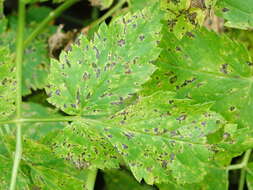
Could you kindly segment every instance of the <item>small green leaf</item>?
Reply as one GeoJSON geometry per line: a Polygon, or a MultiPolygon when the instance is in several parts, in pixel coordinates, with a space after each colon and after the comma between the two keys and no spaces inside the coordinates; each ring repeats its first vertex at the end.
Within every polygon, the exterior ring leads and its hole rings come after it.
{"type": "Polygon", "coordinates": [[[230,27],[248,30],[251,29],[253,29],[253,5],[252,0],[242,0],[244,1],[236,0],[219,0],[218,2],[217,0],[217,5],[216,10],[219,16],[221,16],[227,21],[225,24],[225,26],[230,27]]]}
{"type": "Polygon", "coordinates": [[[142,84],[147,81],[155,69],[151,62],[157,58],[161,50],[156,46],[161,36],[160,32],[161,28],[160,20],[162,16],[156,6],[138,12],[134,14],[128,14],[124,17],[120,17],[113,21],[109,26],[102,24],[99,29],[93,40],[89,41],[85,36],[80,36],[77,43],[72,46],[72,50],[67,52],[62,52],[60,56],[60,61],[52,60],[51,65],[51,72],[48,80],[49,84],[47,91],[50,97],[48,101],[65,112],[71,115],[109,115],[125,107],[124,102],[140,89],[142,84]]]}

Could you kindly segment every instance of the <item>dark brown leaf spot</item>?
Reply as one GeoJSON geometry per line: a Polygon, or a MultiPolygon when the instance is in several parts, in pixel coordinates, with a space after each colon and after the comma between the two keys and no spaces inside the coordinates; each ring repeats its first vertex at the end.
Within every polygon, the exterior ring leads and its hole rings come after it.
{"type": "Polygon", "coordinates": [[[234,105],[233,107],[232,105],[230,108],[230,111],[234,111],[235,109],[234,105]]]}
{"type": "Polygon", "coordinates": [[[245,63],[249,66],[253,66],[253,63],[248,61],[248,62],[245,63]]]}
{"type": "Polygon", "coordinates": [[[186,32],[186,35],[191,38],[195,38],[195,35],[194,34],[190,32],[186,32]]]}
{"type": "Polygon", "coordinates": [[[121,48],[122,47],[125,45],[125,41],[126,40],[122,39],[118,41],[118,44],[121,48]]]}
{"type": "Polygon", "coordinates": [[[220,71],[225,74],[229,73],[228,72],[227,67],[228,69],[228,64],[222,64],[220,71]]]}
{"type": "Polygon", "coordinates": [[[177,76],[174,76],[169,79],[169,80],[171,84],[175,83],[177,80],[177,76]]]}
{"type": "Polygon", "coordinates": [[[180,116],[175,120],[181,121],[185,120],[187,118],[187,114],[186,116],[185,114],[180,116]]]}
{"type": "Polygon", "coordinates": [[[165,168],[167,167],[168,162],[165,160],[163,160],[162,163],[162,167],[165,168]]]}
{"type": "Polygon", "coordinates": [[[224,7],[223,9],[222,7],[222,12],[228,12],[230,10],[228,8],[224,7]]]}
{"type": "Polygon", "coordinates": [[[145,36],[144,35],[140,35],[139,38],[142,42],[145,38],[145,36]]]}

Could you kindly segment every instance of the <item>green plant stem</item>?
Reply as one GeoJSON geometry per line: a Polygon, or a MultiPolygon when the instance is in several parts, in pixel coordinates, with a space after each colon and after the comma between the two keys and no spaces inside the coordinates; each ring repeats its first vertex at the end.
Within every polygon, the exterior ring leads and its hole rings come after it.
{"type": "Polygon", "coordinates": [[[16,146],[14,162],[12,170],[11,182],[10,186],[10,190],[15,190],[16,183],[17,179],[18,170],[20,161],[22,156],[22,143],[21,124],[17,124],[16,139],[16,146]]]}
{"type": "Polygon", "coordinates": [[[73,121],[82,119],[89,120],[89,119],[76,116],[61,116],[63,117],[49,118],[24,118],[9,120],[4,121],[0,121],[0,125],[6,124],[23,123],[27,123],[31,122],[29,123],[44,122],[62,122],[73,121]]]}
{"type": "Polygon", "coordinates": [[[245,179],[246,174],[246,170],[243,168],[241,171],[240,177],[239,181],[238,190],[243,190],[244,189],[245,179]]]}
{"type": "Polygon", "coordinates": [[[61,5],[50,13],[35,29],[28,37],[25,41],[24,44],[25,48],[38,34],[40,34],[44,29],[50,22],[51,21],[57,17],[64,11],[75,3],[79,1],[80,0],[67,0],[61,5]]]}
{"type": "Polygon", "coordinates": [[[244,155],[243,157],[243,161],[239,164],[231,165],[227,167],[227,170],[234,170],[241,169],[246,167],[249,159],[250,157],[251,151],[253,150],[249,149],[251,150],[247,150],[244,155]]]}
{"type": "MultiPolygon", "coordinates": [[[[16,56],[16,76],[17,84],[16,105],[16,116],[18,119],[21,118],[21,114],[22,94],[22,63],[24,48],[24,38],[25,18],[25,3],[23,0],[19,0],[18,11],[18,26],[17,35],[16,56]]],[[[10,186],[10,190],[15,190],[19,165],[21,159],[22,153],[22,138],[21,123],[17,122],[16,125],[16,145],[15,156],[12,171],[11,181],[10,186]]]]}
{"type": "Polygon", "coordinates": [[[90,28],[92,28],[97,25],[104,21],[119,9],[123,6],[123,4],[127,2],[127,0],[122,0],[120,1],[113,7],[101,17],[98,19],[94,21],[90,24],[89,25],[90,28]]]}
{"type": "Polygon", "coordinates": [[[93,190],[94,188],[97,174],[97,170],[95,168],[94,170],[90,170],[87,177],[86,184],[86,189],[89,190],[93,190]]]}
{"type": "Polygon", "coordinates": [[[240,178],[239,183],[238,190],[242,190],[244,189],[245,179],[246,173],[246,169],[251,153],[252,150],[251,149],[247,151],[246,151],[244,155],[242,163],[243,163],[243,168],[241,170],[240,178]]]}

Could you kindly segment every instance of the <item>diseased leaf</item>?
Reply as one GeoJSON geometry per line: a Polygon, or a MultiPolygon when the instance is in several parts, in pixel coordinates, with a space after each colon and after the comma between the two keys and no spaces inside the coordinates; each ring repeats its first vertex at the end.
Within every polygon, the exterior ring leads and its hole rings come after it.
{"type": "Polygon", "coordinates": [[[253,29],[253,4],[252,0],[242,0],[244,1],[236,0],[219,0],[218,2],[217,0],[217,5],[216,10],[219,16],[221,16],[227,21],[224,26],[242,29],[253,29]]]}
{"type": "MultiPolygon", "coordinates": [[[[85,185],[86,175],[88,171],[83,170],[81,171],[74,168],[66,163],[63,159],[57,158],[53,152],[48,148],[46,146],[24,138],[22,143],[23,145],[23,150],[21,162],[21,171],[26,175],[26,179],[30,178],[29,183],[29,187],[45,190],[49,189],[62,190],[67,190],[71,189],[76,190],[84,189],[85,185]]],[[[15,150],[15,139],[12,137],[5,137],[5,143],[10,150],[13,151],[15,150]]],[[[20,185],[19,189],[20,188],[25,188],[24,187],[20,185]]]]}
{"type": "Polygon", "coordinates": [[[14,107],[15,102],[16,92],[16,86],[15,71],[15,67],[12,60],[8,47],[9,46],[5,47],[1,45],[0,48],[0,119],[4,119],[11,115],[15,110],[15,105],[14,107]]]}
{"type": "Polygon", "coordinates": [[[199,0],[161,0],[161,8],[166,11],[166,18],[168,25],[168,30],[174,33],[177,38],[181,39],[185,34],[190,32],[199,25],[202,25],[204,21],[205,16],[207,13],[207,8],[205,4],[205,1],[199,0]]]}
{"type": "Polygon", "coordinates": [[[253,107],[252,96],[253,92],[252,83],[253,64],[248,52],[244,46],[237,42],[232,41],[224,35],[219,36],[213,32],[202,29],[184,37],[182,40],[177,40],[173,34],[166,32],[163,40],[161,43],[163,50],[159,59],[156,64],[160,69],[153,77],[149,84],[146,85],[145,93],[149,94],[157,90],[172,90],[177,93],[177,97],[184,98],[186,97],[191,98],[201,103],[210,101],[214,102],[212,110],[219,112],[229,121],[234,123],[238,123],[240,127],[247,127],[251,128],[253,124],[253,118],[251,114],[253,107]],[[147,86],[151,84],[156,87],[151,89],[147,86]],[[163,82],[160,79],[160,74],[162,77],[163,82]]]}
{"type": "Polygon", "coordinates": [[[102,134],[97,133],[97,131],[92,129],[94,127],[88,122],[76,121],[59,132],[52,142],[55,153],[61,157],[72,162],[76,167],[81,169],[85,168],[94,169],[98,168],[102,169],[113,168],[118,168],[120,160],[119,155],[113,147],[102,134]]]}
{"type": "MultiPolygon", "coordinates": [[[[32,89],[34,90],[41,89],[45,87],[49,68],[49,57],[47,41],[48,37],[55,31],[55,27],[49,26],[44,32],[35,39],[34,39],[32,43],[26,47],[25,52],[23,64],[22,90],[22,94],[25,95],[30,94],[32,89]]],[[[25,29],[25,37],[28,37],[41,20],[44,18],[50,13],[51,9],[44,7],[35,7],[31,6],[27,11],[27,17],[28,23],[25,29]],[[40,12],[39,16],[34,16],[34,12],[40,12]]],[[[9,28],[0,34],[1,38],[0,40],[3,45],[10,46],[10,48],[13,55],[15,51],[16,42],[15,39],[16,39],[17,23],[17,16],[10,16],[8,20],[9,22],[9,28]]]]}
{"type": "MultiPolygon", "coordinates": [[[[222,117],[208,110],[209,105],[193,105],[190,100],[180,100],[173,98],[173,94],[169,93],[157,93],[152,96],[142,99],[138,104],[134,105],[119,113],[107,123],[112,127],[102,129],[108,139],[121,155],[130,168],[137,180],[139,181],[143,178],[149,184],[165,182],[169,180],[168,174],[179,183],[189,183],[200,182],[204,177],[208,171],[208,167],[212,164],[212,160],[214,155],[214,148],[208,138],[213,134],[223,129],[225,122],[222,117]]],[[[102,130],[100,126],[96,126],[97,130],[102,130]]]]}
{"type": "Polygon", "coordinates": [[[60,61],[52,60],[51,65],[51,73],[48,80],[49,84],[47,91],[50,97],[48,101],[68,114],[73,115],[109,115],[123,108],[125,100],[131,98],[135,92],[137,92],[142,84],[146,81],[156,68],[150,63],[155,60],[161,51],[157,46],[157,42],[161,37],[160,32],[161,26],[160,21],[162,16],[156,6],[145,9],[134,14],[128,14],[113,21],[109,26],[102,24],[99,29],[93,40],[89,42],[85,36],[81,36],[76,44],[72,46],[72,51],[60,53],[60,61]]]}
{"type": "Polygon", "coordinates": [[[121,189],[128,190],[154,190],[154,188],[145,184],[142,184],[136,181],[134,177],[129,173],[125,171],[121,170],[109,170],[104,173],[105,182],[106,190],[117,190],[121,189]]]}
{"type": "Polygon", "coordinates": [[[105,166],[112,167],[122,158],[130,169],[135,177],[139,182],[143,178],[149,184],[167,182],[174,179],[177,183],[196,183],[202,181],[205,176],[208,172],[210,165],[214,162],[216,153],[226,151],[221,147],[215,146],[218,142],[226,143],[234,141],[226,137],[223,133],[224,127],[227,126],[225,120],[217,114],[208,110],[211,104],[193,104],[194,102],[186,99],[182,100],[174,98],[174,94],[167,92],[161,92],[145,98],[141,98],[137,104],[129,107],[109,119],[97,121],[87,120],[75,122],[56,137],[54,149],[58,155],[73,161],[83,161],[87,162],[86,167],[92,168],[96,167],[100,168],[103,161],[102,170],[105,166]],[[215,141],[210,138],[220,131],[221,135],[215,141]],[[122,156],[118,158],[117,154],[122,156]]]}

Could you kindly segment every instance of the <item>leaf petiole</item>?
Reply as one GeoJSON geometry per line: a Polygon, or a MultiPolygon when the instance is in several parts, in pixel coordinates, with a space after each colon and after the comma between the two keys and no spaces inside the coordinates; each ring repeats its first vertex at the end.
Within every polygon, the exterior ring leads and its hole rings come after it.
{"type": "Polygon", "coordinates": [[[87,190],[93,190],[94,189],[97,173],[97,169],[92,169],[94,170],[90,170],[88,176],[87,177],[86,186],[87,190]]]}
{"type": "MultiPolygon", "coordinates": [[[[16,74],[17,86],[16,107],[16,116],[18,119],[21,118],[21,114],[22,94],[22,63],[24,48],[24,44],[23,40],[24,38],[25,18],[25,2],[22,0],[19,1],[18,14],[18,25],[17,38],[16,59],[16,74]]],[[[22,138],[21,123],[16,123],[16,145],[15,156],[12,171],[10,187],[10,190],[15,190],[16,183],[19,165],[22,155],[22,138]]]]}

